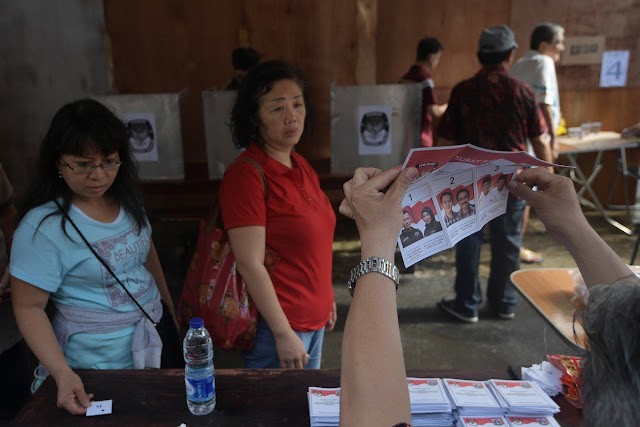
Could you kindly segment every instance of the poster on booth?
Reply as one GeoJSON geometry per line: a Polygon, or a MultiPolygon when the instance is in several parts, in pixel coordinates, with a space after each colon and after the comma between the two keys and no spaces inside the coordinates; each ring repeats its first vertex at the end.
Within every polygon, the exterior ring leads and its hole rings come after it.
{"type": "Polygon", "coordinates": [[[158,156],[157,139],[155,116],[153,113],[124,113],[123,120],[128,131],[131,151],[135,159],[139,162],[158,162],[158,156]]]}
{"type": "Polygon", "coordinates": [[[389,105],[380,105],[376,106],[359,106],[358,118],[359,140],[359,155],[384,155],[391,154],[392,150],[392,107],[389,105]]]}
{"type": "Polygon", "coordinates": [[[542,161],[524,152],[510,152],[489,150],[467,144],[458,146],[421,148],[411,150],[402,168],[415,167],[419,170],[418,176],[409,187],[403,199],[403,217],[402,228],[398,240],[405,267],[409,267],[417,262],[441,251],[452,247],[461,240],[478,231],[488,222],[506,212],[508,196],[507,184],[515,175],[520,166],[536,166],[540,167],[559,166],[542,161]]]}

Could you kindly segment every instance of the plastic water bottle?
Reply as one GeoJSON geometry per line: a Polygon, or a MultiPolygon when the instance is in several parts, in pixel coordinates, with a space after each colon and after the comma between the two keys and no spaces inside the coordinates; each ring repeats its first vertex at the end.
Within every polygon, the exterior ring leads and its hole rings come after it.
{"type": "Polygon", "coordinates": [[[193,415],[205,415],[211,413],[215,407],[216,403],[216,397],[214,377],[213,352],[212,341],[208,332],[204,326],[203,318],[192,318],[190,321],[190,328],[185,337],[183,346],[184,358],[186,363],[185,370],[186,399],[188,408],[193,415]]]}

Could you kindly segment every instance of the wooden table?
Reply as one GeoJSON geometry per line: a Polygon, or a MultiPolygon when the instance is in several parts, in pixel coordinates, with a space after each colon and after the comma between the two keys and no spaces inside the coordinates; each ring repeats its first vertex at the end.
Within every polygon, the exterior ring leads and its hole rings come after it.
{"type": "MultiPolygon", "coordinates": [[[[605,151],[619,150],[621,165],[625,187],[625,196],[628,200],[626,181],[628,170],[626,150],[640,146],[640,138],[622,138],[618,132],[599,132],[580,139],[561,136],[557,138],[560,154],[567,156],[570,165],[576,168],[567,171],[572,180],[582,186],[578,192],[579,201],[585,206],[598,210],[607,222],[629,235],[633,234],[632,229],[610,218],[596,194],[590,185],[602,169],[602,156],[605,151]],[[588,177],[580,167],[577,159],[578,155],[586,153],[598,153],[588,177]],[[586,190],[593,200],[586,199],[583,195],[586,190]]],[[[627,209],[629,209],[629,201],[627,200],[627,209]]]]}
{"type": "Polygon", "coordinates": [[[571,345],[579,349],[584,349],[585,338],[584,331],[579,323],[574,321],[575,309],[571,301],[575,287],[568,269],[537,269],[519,270],[512,273],[511,280],[516,288],[538,311],[557,332],[571,345]]]}
{"type": "MultiPolygon", "coordinates": [[[[190,414],[185,402],[184,370],[123,370],[101,371],[81,370],[77,372],[83,380],[86,390],[95,394],[95,400],[113,399],[113,411],[111,415],[91,417],[73,416],[56,406],[56,388],[53,380],[49,377],[13,421],[17,423],[69,426],[92,425],[155,425],[178,426],[183,422],[189,427],[202,425],[219,426],[309,426],[308,404],[306,393],[309,386],[339,387],[340,370],[216,370],[217,405],[215,411],[207,416],[198,417],[190,414]]],[[[479,380],[515,378],[507,370],[443,370],[439,371],[409,370],[406,375],[413,377],[448,377],[479,380]]],[[[555,417],[562,426],[579,426],[581,418],[578,412],[562,397],[555,399],[563,411],[555,417]]]]}

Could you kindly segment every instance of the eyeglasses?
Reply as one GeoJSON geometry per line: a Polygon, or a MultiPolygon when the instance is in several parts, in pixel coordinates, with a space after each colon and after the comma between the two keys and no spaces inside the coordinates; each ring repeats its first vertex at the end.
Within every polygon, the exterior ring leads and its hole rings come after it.
{"type": "Polygon", "coordinates": [[[114,170],[120,167],[123,161],[118,161],[111,159],[107,160],[101,164],[97,165],[87,162],[80,162],[74,167],[65,162],[61,162],[62,166],[65,166],[71,169],[78,174],[89,174],[94,171],[97,167],[101,167],[105,171],[109,171],[114,170]]]}

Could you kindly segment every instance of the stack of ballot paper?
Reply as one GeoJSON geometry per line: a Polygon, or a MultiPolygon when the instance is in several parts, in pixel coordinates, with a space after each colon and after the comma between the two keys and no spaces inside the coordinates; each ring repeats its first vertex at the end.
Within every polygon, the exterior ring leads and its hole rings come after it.
{"type": "Polygon", "coordinates": [[[562,392],[563,387],[562,380],[563,372],[555,367],[551,363],[544,361],[539,365],[535,364],[529,368],[523,367],[521,369],[522,380],[534,382],[539,385],[546,394],[550,396],[554,396],[562,392]]]}
{"type": "Polygon", "coordinates": [[[457,411],[460,416],[468,415],[490,417],[499,417],[505,414],[506,410],[497,401],[492,392],[488,383],[483,381],[476,381],[452,379],[444,378],[445,387],[457,411]]]}
{"type": "Polygon", "coordinates": [[[452,414],[452,409],[450,401],[444,388],[442,380],[438,378],[428,378],[424,379],[416,378],[407,378],[410,398],[412,418],[412,425],[415,427],[423,426],[428,427],[451,426],[454,420],[452,414]]]}
{"type": "Polygon", "coordinates": [[[551,427],[560,427],[557,421],[551,416],[515,416],[507,415],[506,418],[510,426],[515,427],[525,426],[528,427],[544,426],[551,427]]]}
{"type": "Polygon", "coordinates": [[[330,427],[339,425],[339,416],[340,388],[327,388],[309,387],[308,392],[308,397],[311,427],[330,427]]]}
{"type": "Polygon", "coordinates": [[[501,406],[505,407],[507,415],[528,415],[532,416],[539,415],[551,415],[560,411],[559,407],[536,383],[527,381],[521,381],[499,380],[491,379],[489,383],[501,406]]]}
{"type": "Polygon", "coordinates": [[[480,416],[470,415],[468,416],[460,416],[456,424],[456,427],[473,427],[482,426],[493,427],[498,426],[509,427],[510,425],[504,416],[480,416]]]}
{"type": "Polygon", "coordinates": [[[561,427],[552,416],[502,416],[498,417],[476,416],[461,416],[456,423],[456,427],[468,427],[489,426],[493,427],[497,426],[512,427],[533,427],[537,426],[556,427],[561,427]]]}

